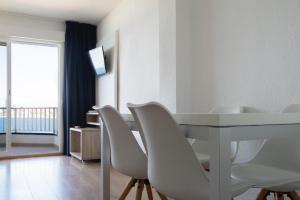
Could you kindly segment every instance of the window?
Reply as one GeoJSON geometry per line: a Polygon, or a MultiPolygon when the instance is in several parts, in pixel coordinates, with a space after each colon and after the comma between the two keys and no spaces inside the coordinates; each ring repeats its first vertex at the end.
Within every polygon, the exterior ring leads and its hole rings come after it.
{"type": "Polygon", "coordinates": [[[49,46],[38,44],[12,43],[11,50],[12,78],[12,107],[54,107],[58,105],[58,77],[59,55],[59,48],[55,46],[49,46]]]}
{"type": "Polygon", "coordinates": [[[11,110],[12,114],[11,127],[13,134],[57,134],[58,124],[57,118],[58,114],[58,93],[59,79],[58,75],[59,65],[59,46],[34,43],[13,42],[11,46],[11,110]]]}

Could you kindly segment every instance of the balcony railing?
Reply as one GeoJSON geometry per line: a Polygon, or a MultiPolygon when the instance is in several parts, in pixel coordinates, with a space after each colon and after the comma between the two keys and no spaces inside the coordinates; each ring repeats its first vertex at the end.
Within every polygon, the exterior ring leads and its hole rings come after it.
{"type": "MultiPolygon", "coordinates": [[[[57,119],[57,107],[53,107],[27,108],[22,107],[18,108],[11,108],[11,130],[12,134],[38,134],[53,135],[57,135],[58,126],[57,119]]],[[[5,108],[0,108],[0,134],[6,133],[6,129],[7,109],[5,108]]]]}

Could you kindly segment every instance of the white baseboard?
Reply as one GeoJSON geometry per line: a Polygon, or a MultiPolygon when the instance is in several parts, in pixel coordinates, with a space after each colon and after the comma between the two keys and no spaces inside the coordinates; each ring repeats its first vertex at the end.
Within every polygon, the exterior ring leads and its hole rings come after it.
{"type": "Polygon", "coordinates": [[[58,138],[57,136],[49,135],[12,135],[12,143],[20,143],[37,144],[51,144],[58,145],[58,138]]]}

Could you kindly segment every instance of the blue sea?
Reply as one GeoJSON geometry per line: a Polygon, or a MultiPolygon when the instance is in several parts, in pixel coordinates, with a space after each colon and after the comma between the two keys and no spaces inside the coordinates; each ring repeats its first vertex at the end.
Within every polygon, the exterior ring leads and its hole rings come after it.
{"type": "MultiPolygon", "coordinates": [[[[43,118],[25,118],[27,119],[22,118],[18,118],[16,119],[12,118],[11,122],[11,126],[12,132],[31,133],[47,133],[52,132],[57,130],[57,123],[55,119],[49,119],[43,118]],[[54,121],[54,120],[55,120],[55,124],[54,121]]],[[[0,133],[4,133],[6,129],[6,118],[1,118],[0,116],[0,133]]]]}

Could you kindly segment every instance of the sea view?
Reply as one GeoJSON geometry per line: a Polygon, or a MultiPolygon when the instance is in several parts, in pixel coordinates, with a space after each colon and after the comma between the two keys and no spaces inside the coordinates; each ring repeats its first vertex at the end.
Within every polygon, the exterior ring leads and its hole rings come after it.
{"type": "MultiPolygon", "coordinates": [[[[16,119],[12,118],[11,121],[11,128],[13,133],[22,133],[26,134],[31,133],[51,133],[56,134],[57,128],[57,124],[56,120],[47,118],[25,118],[27,119],[22,118],[18,118],[16,119]]],[[[3,118],[0,118],[0,133],[4,133],[6,129],[6,118],[1,117],[3,118]]]]}

